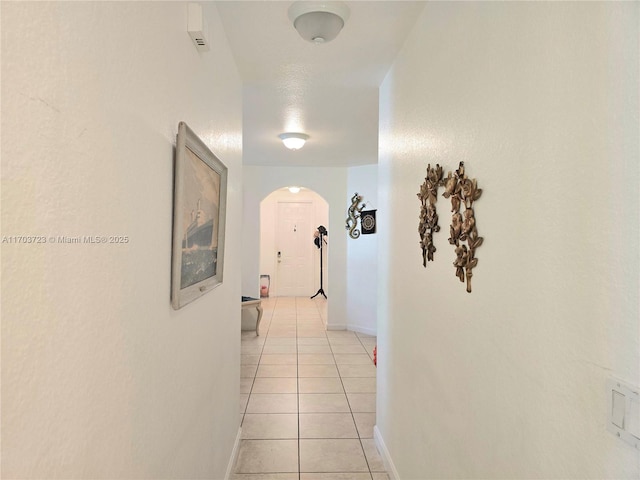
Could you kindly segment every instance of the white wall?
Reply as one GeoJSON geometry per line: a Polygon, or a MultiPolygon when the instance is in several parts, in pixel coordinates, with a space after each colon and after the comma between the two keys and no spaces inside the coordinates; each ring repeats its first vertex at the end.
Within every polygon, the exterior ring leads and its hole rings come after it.
{"type": "MultiPolygon", "coordinates": [[[[358,239],[351,239],[347,234],[347,248],[348,328],[357,331],[373,335],[377,333],[377,300],[378,292],[377,288],[378,276],[378,234],[361,235],[358,239]]],[[[377,194],[378,186],[378,164],[348,168],[348,196],[350,205],[350,199],[356,192],[363,196],[363,201],[367,203],[365,210],[378,209],[378,198],[377,194]]],[[[362,230],[360,221],[357,229],[362,230]]],[[[345,221],[348,214],[345,208],[345,221]]]]}
{"type": "Polygon", "coordinates": [[[436,478],[637,479],[640,475],[638,452],[606,431],[607,397],[605,382],[610,375],[640,385],[639,326],[639,138],[638,3],[487,3],[429,2],[381,87],[379,225],[378,438],[386,447],[401,480],[436,478]],[[454,275],[454,254],[448,242],[449,204],[443,197],[437,202],[442,230],[436,237],[436,259],[423,269],[417,234],[419,203],[416,196],[430,162],[453,170],[463,160],[484,193],[476,203],[477,227],[485,242],[478,250],[471,295],[454,275]]]}
{"type": "Polygon", "coordinates": [[[345,329],[347,324],[346,271],[346,235],[344,227],[344,221],[346,213],[346,203],[347,169],[339,167],[332,168],[316,167],[269,167],[245,166],[243,170],[244,192],[243,237],[242,290],[244,294],[255,297],[259,295],[260,239],[260,202],[276,189],[291,185],[305,187],[319,194],[329,204],[329,220],[326,226],[328,231],[328,266],[327,285],[331,285],[331,296],[328,291],[328,313],[327,328],[332,329],[345,329]]]}
{"type": "Polygon", "coordinates": [[[224,478],[238,431],[239,365],[241,190],[241,85],[214,3],[205,3],[205,15],[210,27],[212,51],[199,55],[186,32],[186,3],[177,2],[2,2],[2,235],[127,235],[130,241],[122,245],[2,244],[2,478],[216,478],[224,478]],[[224,285],[176,312],[170,306],[173,164],[175,134],[179,120],[185,120],[227,165],[229,174],[224,285]]]}
{"type": "MultiPolygon", "coordinates": [[[[260,203],[260,220],[261,224],[260,235],[260,275],[267,274],[271,277],[270,296],[276,296],[280,295],[278,288],[277,263],[277,240],[276,227],[278,206],[278,202],[306,202],[310,204],[312,209],[311,228],[315,231],[316,227],[320,225],[327,226],[329,211],[327,202],[315,192],[305,189],[295,194],[283,189],[272,192],[260,203]]],[[[312,279],[312,288],[308,296],[314,295],[320,287],[320,279],[319,250],[313,245],[314,237],[309,235],[309,245],[313,252],[312,279]]],[[[328,243],[323,250],[323,289],[328,296],[330,289],[328,282],[329,274],[327,261],[328,243]]]]}

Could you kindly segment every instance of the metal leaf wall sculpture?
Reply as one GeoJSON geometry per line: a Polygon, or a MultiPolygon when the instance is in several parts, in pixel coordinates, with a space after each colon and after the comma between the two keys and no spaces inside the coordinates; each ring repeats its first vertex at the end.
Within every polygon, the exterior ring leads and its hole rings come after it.
{"type": "Polygon", "coordinates": [[[427,261],[433,261],[436,248],[433,243],[433,233],[440,230],[438,223],[438,216],[436,211],[437,193],[438,187],[443,185],[443,169],[438,163],[434,169],[429,163],[427,169],[427,173],[424,183],[420,186],[420,191],[417,195],[421,202],[421,208],[419,225],[418,229],[420,237],[420,245],[422,250],[423,266],[426,268],[427,261]]]}
{"type": "Polygon", "coordinates": [[[456,268],[456,275],[462,283],[466,280],[466,290],[471,294],[471,279],[473,275],[472,270],[477,266],[478,260],[475,256],[475,250],[483,244],[483,237],[479,237],[477,231],[473,204],[482,195],[482,190],[477,187],[477,181],[466,176],[464,169],[464,162],[460,162],[459,167],[452,175],[450,171],[445,181],[445,191],[442,196],[451,199],[452,222],[450,228],[450,234],[449,243],[455,246],[456,259],[453,264],[456,268]],[[463,204],[465,209],[461,215],[460,209],[463,204]]]}
{"type": "Polygon", "coordinates": [[[475,257],[475,251],[483,242],[483,238],[478,236],[473,207],[474,202],[481,196],[482,190],[477,187],[477,181],[466,176],[464,169],[464,163],[460,161],[459,168],[454,172],[449,172],[445,180],[442,167],[438,164],[433,169],[429,163],[427,170],[427,175],[417,195],[421,202],[421,208],[418,228],[423,259],[423,266],[426,267],[427,261],[433,261],[436,248],[433,242],[433,234],[440,230],[436,208],[438,186],[445,186],[445,191],[442,196],[451,200],[452,223],[451,221],[449,243],[455,246],[456,259],[454,263],[456,270],[456,275],[462,283],[466,280],[466,291],[471,293],[471,285],[472,271],[477,265],[478,261],[475,257]],[[460,212],[461,205],[465,206],[464,213],[460,212]]]}

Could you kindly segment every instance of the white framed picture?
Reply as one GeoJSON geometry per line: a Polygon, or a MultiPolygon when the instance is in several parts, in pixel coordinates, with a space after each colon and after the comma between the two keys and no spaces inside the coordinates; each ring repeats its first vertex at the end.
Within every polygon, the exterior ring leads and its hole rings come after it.
{"type": "Polygon", "coordinates": [[[227,186],[227,168],[184,122],[180,122],[177,133],[174,179],[174,196],[171,303],[176,310],[193,301],[222,283],[223,278],[225,226],[227,186]]]}

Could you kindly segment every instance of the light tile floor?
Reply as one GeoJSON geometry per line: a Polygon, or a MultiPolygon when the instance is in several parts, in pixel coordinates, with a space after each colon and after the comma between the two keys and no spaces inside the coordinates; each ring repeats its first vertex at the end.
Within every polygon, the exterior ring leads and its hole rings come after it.
{"type": "Polygon", "coordinates": [[[349,331],[326,331],[322,319],[326,312],[326,301],[322,298],[311,299],[304,297],[277,297],[262,300],[264,312],[258,337],[254,331],[242,331],[241,406],[242,439],[232,480],[388,480],[383,463],[376,449],[373,438],[376,403],[376,369],[372,361],[376,337],[349,331]]]}

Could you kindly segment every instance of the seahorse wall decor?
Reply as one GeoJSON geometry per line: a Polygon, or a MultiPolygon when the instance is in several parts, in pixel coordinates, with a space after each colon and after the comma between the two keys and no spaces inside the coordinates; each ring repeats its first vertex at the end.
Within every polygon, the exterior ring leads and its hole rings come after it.
{"type": "Polygon", "coordinates": [[[426,260],[432,261],[436,249],[433,243],[433,233],[439,231],[438,216],[436,212],[437,190],[440,185],[445,186],[444,197],[451,200],[452,222],[451,220],[449,243],[455,247],[456,260],[452,263],[456,269],[456,275],[462,283],[466,281],[466,291],[471,293],[471,279],[473,275],[472,270],[477,266],[478,260],[475,256],[476,249],[482,245],[484,239],[478,235],[473,206],[475,201],[481,197],[482,190],[477,187],[477,180],[469,179],[465,173],[464,162],[460,162],[458,169],[454,172],[450,172],[444,180],[442,169],[438,164],[434,170],[429,163],[427,170],[427,175],[418,195],[421,201],[421,209],[419,225],[420,243],[423,256],[423,266],[426,266],[426,260]],[[464,213],[459,211],[464,204],[464,213]]]}
{"type": "Polygon", "coordinates": [[[364,202],[361,206],[357,205],[362,201],[363,197],[356,192],[351,199],[351,205],[348,209],[348,216],[345,227],[349,232],[349,236],[354,239],[358,239],[361,233],[359,229],[357,229],[358,221],[360,217],[360,212],[364,209],[365,205],[364,202]]]}

